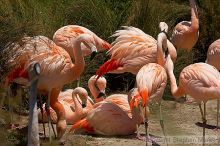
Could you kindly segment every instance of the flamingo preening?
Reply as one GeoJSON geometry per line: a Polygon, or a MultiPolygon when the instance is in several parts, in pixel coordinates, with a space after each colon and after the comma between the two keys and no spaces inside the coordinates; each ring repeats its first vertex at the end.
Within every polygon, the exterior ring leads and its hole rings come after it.
{"type": "Polygon", "coordinates": [[[28,78],[27,71],[26,72],[27,67],[36,62],[40,63],[41,69],[41,74],[39,77],[37,88],[39,93],[47,95],[49,100],[51,101],[50,105],[56,112],[58,118],[56,126],[57,130],[57,135],[59,139],[61,139],[66,130],[66,126],[65,111],[62,105],[58,100],[58,96],[61,90],[63,85],[75,80],[80,76],[84,69],[85,63],[81,49],[81,44],[83,44],[91,49],[96,49],[96,44],[93,38],[91,40],[91,36],[87,34],[82,34],[72,41],[72,45],[74,46],[72,56],[69,55],[67,51],[62,48],[58,46],[49,39],[47,37],[41,36],[30,37],[26,37],[22,40],[24,44],[17,44],[12,48],[14,53],[8,61],[7,64],[9,64],[11,68],[7,78],[8,82],[16,82],[24,85],[26,79],[28,78]],[[75,63],[73,64],[71,57],[74,58],[75,63]]]}
{"type": "MultiPolygon", "coordinates": [[[[133,74],[137,74],[141,67],[148,63],[155,63],[157,59],[156,60],[157,50],[157,42],[154,38],[147,34],[146,34],[141,30],[137,28],[133,27],[128,27],[124,26],[125,29],[116,31],[114,35],[111,36],[116,37],[117,37],[113,43],[111,48],[108,52],[111,56],[111,58],[101,66],[99,68],[96,73],[98,76],[98,78],[106,73],[120,73],[129,72],[133,74]]],[[[176,51],[173,45],[167,39],[168,50],[172,57],[173,61],[175,61],[177,56],[176,51]]],[[[166,32],[169,30],[165,30],[166,32]]]]}
{"type": "MultiPolygon", "coordinates": [[[[141,109],[141,107],[139,103],[135,105],[131,112],[131,117],[121,108],[116,104],[112,102],[104,100],[95,104],[93,109],[90,111],[86,117],[75,124],[72,127],[70,131],[81,129],[91,134],[110,135],[128,135],[134,133],[137,129],[137,125],[141,124],[142,120],[141,109]]],[[[134,89],[129,92],[128,100],[131,100],[131,96],[132,98],[134,93],[135,95],[138,89],[134,89]]]]}
{"type": "MultiPolygon", "coordinates": [[[[167,49],[167,38],[166,33],[162,32],[158,34],[157,43],[157,62],[155,63],[149,63],[143,66],[138,72],[136,76],[136,86],[138,90],[138,94],[133,96],[141,96],[143,99],[143,106],[145,106],[145,112],[146,112],[146,106],[148,106],[149,100],[152,100],[159,104],[160,123],[163,133],[165,137],[166,138],[161,110],[161,103],[162,97],[166,86],[167,80],[167,76],[165,68],[164,70],[165,62],[165,53],[167,49]]],[[[145,113],[144,118],[145,116],[144,120],[146,131],[147,137],[148,135],[148,131],[147,133],[148,125],[148,115],[147,117],[145,113]]],[[[160,29],[163,30],[168,30],[168,26],[164,22],[160,22],[160,29]]],[[[132,100],[131,105],[133,104],[132,100]]]]}
{"type": "MultiPolygon", "coordinates": [[[[93,103],[92,99],[89,97],[87,92],[84,88],[80,87],[78,87],[74,89],[69,89],[65,91],[60,92],[58,99],[58,100],[63,106],[65,110],[65,117],[67,124],[72,124],[81,119],[85,117],[88,111],[92,109],[93,103]],[[81,106],[82,106],[81,108],[83,108],[81,111],[80,107],[81,106]]],[[[46,115],[46,110],[43,110],[43,114],[39,109],[38,111],[38,118],[40,122],[48,122],[47,113],[46,115]]],[[[49,109],[50,111],[51,121],[54,123],[58,122],[57,121],[57,116],[55,111],[51,108],[49,109]]]]}
{"type": "Polygon", "coordinates": [[[171,37],[171,41],[174,46],[178,49],[182,49],[188,51],[188,52],[191,51],[191,50],[196,43],[198,39],[199,35],[199,21],[197,8],[195,0],[189,0],[191,9],[191,21],[183,21],[177,24],[174,29],[171,37]]]}

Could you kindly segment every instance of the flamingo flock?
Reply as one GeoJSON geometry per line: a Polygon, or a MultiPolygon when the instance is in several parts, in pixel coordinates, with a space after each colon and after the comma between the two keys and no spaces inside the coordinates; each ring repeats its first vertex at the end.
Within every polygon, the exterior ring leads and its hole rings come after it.
{"type": "MultiPolygon", "coordinates": [[[[163,94],[169,78],[172,96],[177,99],[186,94],[190,95],[195,101],[199,103],[203,124],[206,124],[206,103],[211,100],[220,98],[220,59],[220,40],[215,41],[208,49],[207,58],[206,63],[196,63],[186,66],[180,73],[178,86],[174,72],[174,64],[177,58],[177,53],[176,49],[183,49],[189,52],[192,50],[199,38],[199,21],[197,7],[194,0],[189,0],[191,9],[191,21],[184,21],[177,24],[170,39],[168,37],[168,25],[164,22],[159,23],[160,32],[156,39],[145,33],[141,29],[130,26],[124,26],[123,29],[118,30],[110,37],[115,37],[115,40],[110,44],[85,27],[74,25],[67,25],[57,30],[54,34],[52,40],[44,36],[24,37],[22,43],[18,43],[8,48],[14,52],[6,63],[9,64],[9,69],[6,79],[6,86],[15,83],[22,85],[27,85],[29,81],[28,71],[28,67],[38,62],[42,70],[38,80],[37,89],[39,96],[46,96],[47,100],[38,111],[39,122],[56,123],[57,139],[62,140],[67,132],[67,125],[72,125],[69,132],[73,132],[82,131],[88,134],[94,134],[111,136],[122,135],[129,135],[137,132],[137,137],[141,135],[138,134],[138,127],[144,122],[148,141],[150,139],[148,135],[148,121],[151,116],[149,103],[155,102],[159,105],[158,108],[162,132],[166,138],[161,107],[163,94]],[[88,81],[89,92],[78,83],[77,88],[61,91],[64,85],[79,79],[86,65],[84,58],[89,55],[94,58],[97,51],[106,51],[110,58],[98,68],[95,75],[91,77],[88,81]],[[108,85],[106,79],[102,76],[108,73],[119,74],[127,72],[136,75],[136,85],[126,94],[114,94],[106,95],[105,91],[108,85]],[[202,110],[202,104],[204,104],[204,108],[202,110]]],[[[203,127],[203,146],[205,143],[205,127],[203,127]]],[[[217,127],[218,123],[218,110],[217,115],[217,127]]],[[[219,109],[219,100],[217,108],[219,109]]]]}

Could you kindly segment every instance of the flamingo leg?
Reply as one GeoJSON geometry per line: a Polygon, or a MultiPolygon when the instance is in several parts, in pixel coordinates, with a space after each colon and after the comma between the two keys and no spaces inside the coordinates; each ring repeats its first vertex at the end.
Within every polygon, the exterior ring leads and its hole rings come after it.
{"type": "Polygon", "coordinates": [[[8,99],[8,105],[10,117],[10,125],[9,123],[10,127],[10,128],[14,128],[13,119],[13,111],[12,113],[13,109],[13,108],[11,104],[11,98],[12,94],[10,86],[9,87],[7,91],[8,99]]]}
{"type": "Polygon", "coordinates": [[[219,118],[219,102],[220,102],[218,98],[217,103],[217,128],[218,130],[219,118]]]}
{"type": "Polygon", "coordinates": [[[51,91],[49,91],[49,92],[46,104],[45,106],[47,114],[48,121],[49,133],[49,142],[51,143],[52,142],[51,135],[51,126],[50,128],[51,123],[50,110],[49,111],[50,107],[50,99],[51,91]]]}
{"type": "Polygon", "coordinates": [[[55,137],[56,138],[57,137],[56,134],[53,124],[51,121],[50,107],[50,99],[49,101],[47,100],[46,106],[45,106],[48,119],[49,135],[49,139],[51,140],[51,128],[50,130],[51,126],[55,137]]]}
{"type": "Polygon", "coordinates": [[[39,104],[42,118],[42,121],[44,133],[44,139],[46,139],[46,135],[45,128],[44,118],[43,113],[44,115],[43,111],[43,107],[41,106],[43,106],[42,101],[42,96],[40,94],[39,98],[39,102],[40,106],[39,104]]]}
{"type": "Polygon", "coordinates": [[[205,146],[205,126],[207,122],[206,117],[206,103],[204,103],[204,113],[202,110],[201,104],[200,102],[199,106],[202,117],[203,125],[203,146],[205,146]]]}
{"type": "Polygon", "coordinates": [[[148,138],[149,140],[148,131],[148,121],[147,114],[146,107],[144,107],[144,123],[145,127],[146,141],[146,146],[148,146],[148,138]]]}
{"type": "Polygon", "coordinates": [[[80,76],[77,80],[77,87],[80,87],[80,76]]]}
{"type": "Polygon", "coordinates": [[[57,115],[57,121],[56,125],[57,131],[57,136],[59,140],[61,140],[62,144],[63,143],[61,139],[65,132],[66,130],[66,125],[67,127],[65,116],[65,111],[63,106],[58,100],[58,96],[60,92],[60,89],[53,89],[51,93],[50,100],[51,98],[51,102],[50,104],[51,106],[55,111],[57,115]]]}
{"type": "Polygon", "coordinates": [[[168,146],[167,139],[164,127],[164,122],[162,114],[161,104],[161,100],[159,103],[159,109],[160,121],[160,125],[162,129],[163,134],[165,138],[166,145],[168,146]]]}

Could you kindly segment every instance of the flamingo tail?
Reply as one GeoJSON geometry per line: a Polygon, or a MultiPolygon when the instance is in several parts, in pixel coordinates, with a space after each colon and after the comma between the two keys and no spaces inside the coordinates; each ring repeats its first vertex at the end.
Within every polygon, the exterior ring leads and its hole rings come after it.
{"type": "Polygon", "coordinates": [[[87,120],[85,119],[83,119],[79,121],[74,124],[71,128],[69,132],[71,132],[75,130],[76,129],[84,129],[88,132],[94,132],[94,128],[90,126],[87,120]]]}
{"type": "Polygon", "coordinates": [[[17,78],[21,77],[24,78],[28,79],[28,74],[27,70],[24,69],[24,65],[21,66],[16,68],[12,71],[11,71],[7,77],[9,83],[10,81],[10,83],[13,82],[14,79],[17,78]]]}

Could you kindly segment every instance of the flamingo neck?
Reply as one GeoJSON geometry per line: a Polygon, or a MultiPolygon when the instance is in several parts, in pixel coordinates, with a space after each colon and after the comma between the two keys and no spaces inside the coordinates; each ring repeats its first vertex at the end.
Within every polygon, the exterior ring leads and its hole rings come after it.
{"type": "Polygon", "coordinates": [[[165,64],[165,59],[163,51],[164,52],[163,50],[163,45],[166,49],[167,47],[167,39],[166,34],[162,32],[162,33],[159,34],[157,40],[157,63],[162,66],[166,65],[165,64]]]}
{"type": "Polygon", "coordinates": [[[175,97],[177,90],[178,92],[178,87],[176,81],[175,74],[174,76],[173,70],[168,70],[167,72],[170,79],[170,83],[171,91],[172,95],[175,97]]]}
{"type": "Polygon", "coordinates": [[[84,38],[81,36],[80,36],[76,39],[77,40],[72,42],[73,44],[71,45],[75,47],[70,47],[73,49],[73,53],[74,59],[75,60],[74,64],[71,65],[70,70],[67,71],[68,76],[68,80],[69,82],[74,80],[78,79],[84,70],[85,66],[85,63],[83,55],[81,49],[81,43],[85,42],[84,41],[84,38]]]}
{"type": "Polygon", "coordinates": [[[198,30],[199,26],[199,22],[198,15],[197,7],[195,1],[196,0],[190,0],[191,14],[191,28],[194,30],[198,30]]]}
{"type": "Polygon", "coordinates": [[[97,88],[96,88],[94,84],[96,83],[94,82],[89,82],[88,87],[89,85],[89,89],[96,103],[102,101],[103,99],[103,97],[97,98],[99,94],[99,92],[97,88]]]}
{"type": "Polygon", "coordinates": [[[83,108],[82,108],[80,103],[79,102],[77,98],[77,94],[76,93],[75,94],[73,90],[72,97],[75,107],[75,112],[78,114],[83,114],[83,108]]]}

